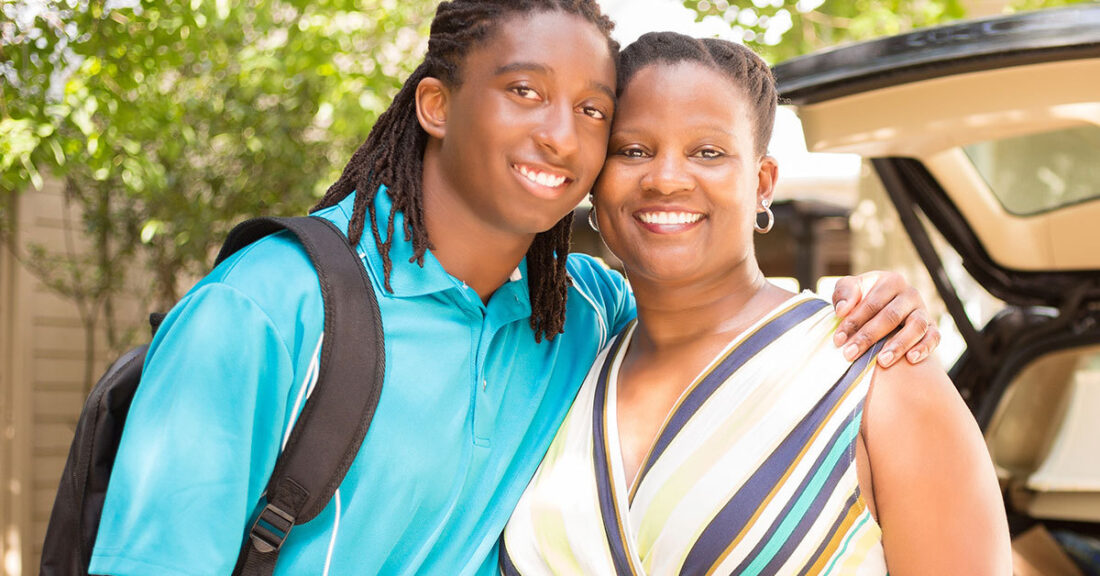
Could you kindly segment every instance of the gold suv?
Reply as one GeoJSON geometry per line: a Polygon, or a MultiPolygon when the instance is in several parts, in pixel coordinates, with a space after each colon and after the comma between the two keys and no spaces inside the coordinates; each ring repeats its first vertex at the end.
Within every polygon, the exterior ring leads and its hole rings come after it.
{"type": "Polygon", "coordinates": [[[1100,4],[989,19],[923,30],[794,59],[775,67],[781,93],[798,109],[810,151],[857,153],[866,160],[866,177],[886,191],[966,346],[949,373],[981,424],[1001,479],[1015,532],[1037,522],[1095,536],[1100,529],[1100,4]],[[955,263],[1004,306],[986,323],[975,318],[969,296],[947,270],[955,263]]]}

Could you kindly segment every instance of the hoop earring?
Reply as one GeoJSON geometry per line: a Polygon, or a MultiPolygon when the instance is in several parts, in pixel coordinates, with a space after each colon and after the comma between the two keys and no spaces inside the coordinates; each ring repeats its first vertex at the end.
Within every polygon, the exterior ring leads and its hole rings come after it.
{"type": "Polygon", "coordinates": [[[754,215],[754,229],[757,233],[764,234],[768,233],[772,228],[774,224],[774,215],[770,207],[770,201],[766,199],[760,201],[767,219],[766,225],[762,227],[759,224],[758,218],[754,215]]]}
{"type": "Polygon", "coordinates": [[[597,221],[596,216],[596,209],[594,205],[590,209],[587,218],[588,223],[591,228],[598,233],[600,232],[597,221]]]}

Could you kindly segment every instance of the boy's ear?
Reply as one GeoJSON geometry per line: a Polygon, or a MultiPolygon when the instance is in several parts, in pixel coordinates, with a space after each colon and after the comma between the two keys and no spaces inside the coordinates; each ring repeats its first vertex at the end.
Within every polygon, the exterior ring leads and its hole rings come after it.
{"type": "Polygon", "coordinates": [[[441,139],[445,135],[447,118],[449,106],[449,91],[442,81],[433,77],[427,77],[420,81],[416,90],[415,97],[417,116],[420,126],[432,137],[441,139]]]}

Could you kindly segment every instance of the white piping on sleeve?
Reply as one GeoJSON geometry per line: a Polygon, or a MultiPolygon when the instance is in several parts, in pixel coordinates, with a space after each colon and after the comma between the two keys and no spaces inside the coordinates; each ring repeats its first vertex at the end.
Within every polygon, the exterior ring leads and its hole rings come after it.
{"type": "Polygon", "coordinates": [[[324,566],[323,576],[329,576],[331,561],[339,528],[341,516],[341,499],[339,487],[335,492],[334,496],[335,504],[335,515],[332,532],[324,566]]]}
{"type": "Polygon", "coordinates": [[[607,343],[607,333],[608,329],[603,314],[604,309],[596,305],[593,301],[584,291],[577,289],[576,293],[580,294],[596,312],[597,317],[599,321],[600,337],[600,343],[598,349],[602,350],[607,343]]]}
{"type": "Polygon", "coordinates": [[[305,380],[301,386],[291,413],[292,415],[285,430],[281,446],[280,451],[284,450],[297,419],[303,403],[311,394],[315,387],[317,381],[319,370],[319,360],[323,337],[323,333],[318,341],[306,373],[305,380]]]}

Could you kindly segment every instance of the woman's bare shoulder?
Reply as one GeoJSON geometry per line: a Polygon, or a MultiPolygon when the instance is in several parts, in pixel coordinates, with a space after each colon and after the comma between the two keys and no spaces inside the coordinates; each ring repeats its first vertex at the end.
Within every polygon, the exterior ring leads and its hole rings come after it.
{"type": "Polygon", "coordinates": [[[877,368],[866,408],[865,430],[877,511],[890,571],[894,575],[939,573],[1010,574],[1010,552],[1006,517],[994,470],[980,430],[964,402],[938,362],[926,361],[914,366],[902,361],[887,369],[877,368]]]}

